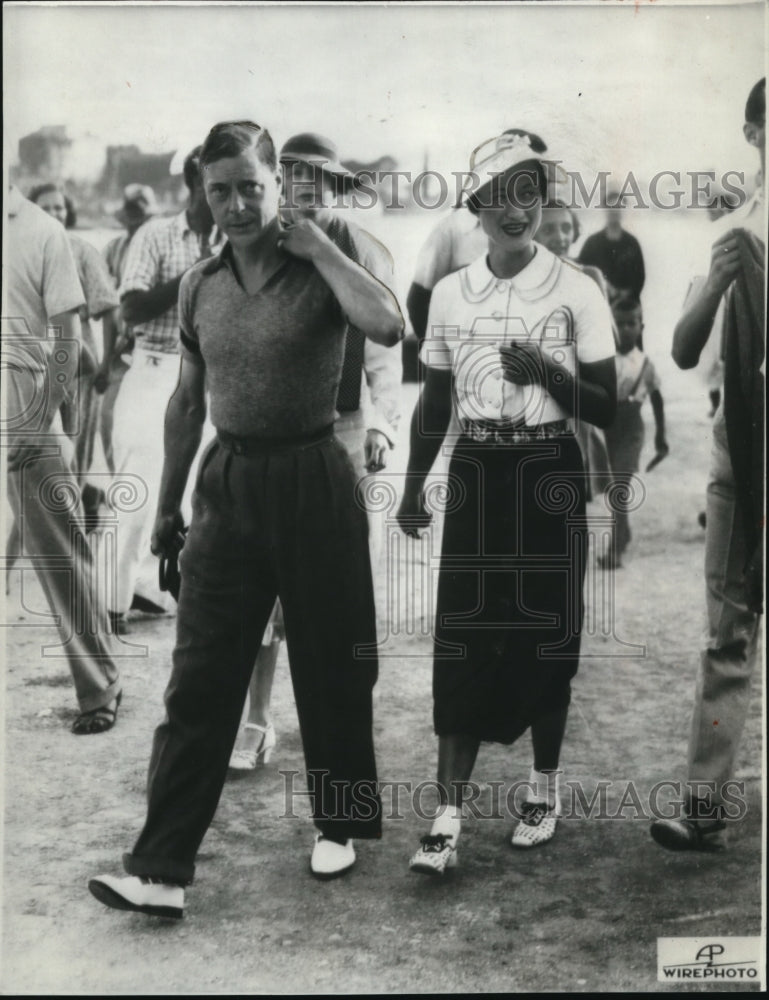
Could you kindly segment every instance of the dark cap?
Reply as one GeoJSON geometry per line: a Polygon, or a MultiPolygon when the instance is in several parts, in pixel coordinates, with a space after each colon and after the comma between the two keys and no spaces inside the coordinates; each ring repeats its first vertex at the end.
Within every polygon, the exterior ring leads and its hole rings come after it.
{"type": "Polygon", "coordinates": [[[125,187],[123,195],[123,205],[115,216],[123,223],[129,217],[134,221],[138,218],[146,219],[158,213],[158,208],[154,192],[151,186],[133,182],[125,187]]]}
{"type": "Polygon", "coordinates": [[[282,164],[289,164],[295,162],[302,162],[315,166],[331,176],[342,187],[355,185],[356,181],[355,176],[340,163],[337,147],[330,139],[316,133],[308,132],[292,136],[282,147],[279,158],[282,164]]]}

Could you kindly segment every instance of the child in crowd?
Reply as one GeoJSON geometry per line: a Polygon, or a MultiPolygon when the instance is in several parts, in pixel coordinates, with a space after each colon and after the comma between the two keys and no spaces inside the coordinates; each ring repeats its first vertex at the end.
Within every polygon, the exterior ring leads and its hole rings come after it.
{"type": "Polygon", "coordinates": [[[663,399],[660,390],[660,382],[653,365],[640,346],[643,329],[642,306],[637,299],[624,297],[615,302],[612,307],[618,346],[616,358],[617,378],[617,413],[613,424],[604,430],[612,474],[612,507],[615,513],[614,535],[609,553],[598,557],[601,566],[606,569],[616,569],[622,565],[621,558],[631,538],[627,506],[633,492],[629,477],[638,471],[645,430],[641,410],[643,402],[648,396],[651,402],[655,423],[655,456],[646,468],[647,473],[666,456],[669,450],[665,435],[663,399]]]}

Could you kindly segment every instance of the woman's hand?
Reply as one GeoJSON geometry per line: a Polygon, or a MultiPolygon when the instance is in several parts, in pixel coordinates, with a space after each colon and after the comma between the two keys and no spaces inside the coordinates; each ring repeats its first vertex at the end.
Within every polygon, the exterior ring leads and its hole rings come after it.
{"type": "Polygon", "coordinates": [[[526,341],[522,342],[514,341],[510,344],[499,347],[504,379],[514,384],[521,386],[536,384],[542,385],[546,383],[546,361],[538,343],[526,341]]]}

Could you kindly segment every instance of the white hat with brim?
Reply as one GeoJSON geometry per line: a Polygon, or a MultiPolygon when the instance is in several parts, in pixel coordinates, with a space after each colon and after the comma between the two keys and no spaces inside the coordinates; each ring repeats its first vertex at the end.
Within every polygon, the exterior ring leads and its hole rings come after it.
{"type": "Polygon", "coordinates": [[[468,183],[462,194],[461,200],[465,205],[471,196],[476,195],[500,176],[507,174],[515,168],[530,163],[540,164],[548,183],[560,181],[566,177],[565,173],[558,162],[547,157],[533,149],[530,136],[504,132],[502,135],[490,138],[475,148],[471,154],[468,183]],[[478,178],[479,182],[476,186],[472,186],[473,178],[478,178]]]}

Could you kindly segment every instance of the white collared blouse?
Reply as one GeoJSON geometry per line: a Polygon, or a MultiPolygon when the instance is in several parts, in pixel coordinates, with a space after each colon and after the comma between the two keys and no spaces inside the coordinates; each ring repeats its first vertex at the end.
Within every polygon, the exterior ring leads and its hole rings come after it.
{"type": "Polygon", "coordinates": [[[592,363],[614,357],[615,349],[610,309],[595,282],[577,267],[537,244],[531,262],[513,278],[498,278],[490,270],[486,253],[464,268],[438,281],[431,299],[427,333],[420,356],[425,366],[454,372],[455,409],[460,420],[495,421],[533,426],[571,418],[540,383],[520,386],[504,380],[498,348],[516,341],[532,341],[572,374],[576,374],[576,362],[592,363]]]}

